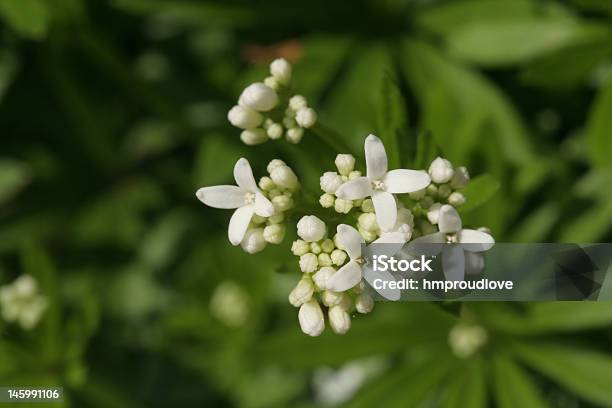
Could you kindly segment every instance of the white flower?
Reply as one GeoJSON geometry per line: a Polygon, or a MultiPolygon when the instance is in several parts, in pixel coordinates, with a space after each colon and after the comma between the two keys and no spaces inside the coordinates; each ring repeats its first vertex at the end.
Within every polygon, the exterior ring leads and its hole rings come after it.
{"type": "Polygon", "coordinates": [[[308,335],[315,337],[320,335],[324,329],[324,317],[321,309],[316,300],[311,300],[301,305],[298,315],[300,326],[303,332],[308,335]]]}
{"type": "Polygon", "coordinates": [[[287,166],[276,166],[270,174],[271,179],[273,180],[275,184],[281,187],[292,190],[298,187],[298,180],[295,174],[292,169],[287,166]]]}
{"type": "Polygon", "coordinates": [[[335,164],[340,174],[347,176],[353,171],[355,163],[355,157],[349,154],[338,154],[335,160],[335,164]]]}
{"type": "Polygon", "coordinates": [[[439,184],[449,182],[453,176],[454,172],[452,165],[449,161],[440,157],[435,158],[429,168],[429,173],[431,178],[434,182],[439,184]]]}
{"type": "Polygon", "coordinates": [[[361,293],[355,300],[355,307],[358,312],[364,314],[370,313],[374,306],[374,299],[369,294],[365,293],[361,293]]]}
{"type": "Polygon", "coordinates": [[[340,185],[342,185],[343,181],[341,176],[335,172],[328,171],[324,173],[320,178],[320,186],[323,191],[330,194],[334,194],[340,185]]]}
{"type": "Polygon", "coordinates": [[[305,273],[311,273],[315,272],[318,266],[318,260],[317,256],[313,253],[307,253],[299,257],[299,262],[300,270],[305,273]]]}
{"type": "Polygon", "coordinates": [[[228,119],[231,124],[236,127],[244,129],[250,129],[255,128],[261,124],[263,120],[262,115],[255,111],[247,107],[237,105],[232,107],[228,113],[228,119]]]}
{"type": "Polygon", "coordinates": [[[470,177],[468,171],[465,166],[461,166],[456,168],[450,183],[451,187],[457,189],[465,187],[469,183],[470,177]]]}
{"type": "Polygon", "coordinates": [[[326,227],[324,222],[314,215],[304,216],[298,221],[297,228],[297,233],[300,238],[307,242],[313,242],[321,240],[324,236],[326,231],[326,227]]]}
{"type": "Polygon", "coordinates": [[[331,307],[328,312],[329,322],[332,329],[336,334],[344,334],[350,329],[351,325],[351,319],[349,314],[341,306],[337,305],[331,307]]]}
{"type": "Polygon", "coordinates": [[[328,279],[327,283],[328,289],[337,292],[341,292],[350,289],[360,282],[363,276],[362,267],[363,262],[361,258],[361,244],[365,242],[357,230],[347,224],[342,224],[337,227],[337,238],[338,246],[346,252],[350,260],[347,264],[343,266],[333,275],[328,279]]]}
{"type": "Polygon", "coordinates": [[[273,244],[280,244],[284,238],[285,234],[285,224],[274,224],[266,226],[263,231],[263,237],[266,242],[273,244]]]}
{"type": "Polygon", "coordinates": [[[303,136],[303,129],[299,127],[292,127],[287,130],[286,135],[286,139],[291,143],[292,143],[296,144],[300,142],[303,136]]]}
{"type": "Polygon", "coordinates": [[[355,200],[371,196],[374,206],[379,226],[384,229],[390,229],[395,225],[397,214],[397,206],[393,194],[413,192],[425,188],[430,182],[430,177],[425,172],[405,169],[387,171],[387,157],[383,143],[379,138],[370,134],[365,141],[365,151],[367,170],[367,177],[360,177],[345,183],[336,191],[336,195],[340,198],[348,200],[355,200]]]}
{"type": "Polygon", "coordinates": [[[297,123],[300,127],[306,128],[310,128],[316,123],[317,119],[317,114],[312,108],[304,107],[297,111],[295,119],[297,123]]]}
{"type": "Polygon", "coordinates": [[[289,295],[289,301],[294,307],[299,307],[303,304],[311,299],[314,291],[314,287],[311,279],[307,278],[302,278],[291,292],[289,295]]]}
{"type": "Polygon", "coordinates": [[[251,228],[253,229],[248,229],[240,243],[241,246],[244,251],[250,254],[254,254],[261,251],[266,247],[267,243],[264,236],[264,228],[251,228]]]}
{"type": "Polygon", "coordinates": [[[283,58],[278,58],[273,61],[270,65],[270,72],[273,77],[279,82],[286,85],[291,81],[292,68],[288,61],[283,58]]]}
{"type": "Polygon", "coordinates": [[[295,95],[289,99],[289,105],[290,109],[296,112],[301,109],[307,106],[307,102],[305,98],[301,95],[295,95]]]}
{"type": "Polygon", "coordinates": [[[236,209],[230,220],[228,231],[228,236],[232,245],[238,245],[243,239],[254,213],[265,218],[274,215],[274,208],[271,202],[261,193],[256,184],[249,162],[246,159],[242,158],[236,162],[234,169],[234,176],[237,186],[225,185],[206,187],[200,188],[196,193],[197,198],[205,204],[211,207],[225,209],[236,209]]]}
{"type": "Polygon", "coordinates": [[[291,250],[293,254],[297,256],[301,256],[309,252],[310,250],[310,245],[306,242],[302,240],[297,240],[292,243],[292,245],[291,250]]]}
{"type": "Polygon", "coordinates": [[[243,90],[243,91],[239,98],[239,104],[260,112],[271,110],[278,104],[278,97],[275,91],[270,87],[262,83],[253,83],[243,90]]]}
{"type": "Polygon", "coordinates": [[[464,195],[462,193],[458,192],[453,192],[448,198],[449,205],[450,204],[454,206],[459,206],[465,203],[466,200],[464,195]]]}
{"type": "Polygon", "coordinates": [[[313,275],[313,279],[318,288],[322,290],[327,290],[327,281],[337,270],[330,266],[323,267],[313,275]]]}
{"type": "Polygon", "coordinates": [[[243,130],[240,135],[241,141],[247,145],[255,145],[260,144],[268,140],[268,136],[265,130],[260,128],[251,129],[243,130]]]}

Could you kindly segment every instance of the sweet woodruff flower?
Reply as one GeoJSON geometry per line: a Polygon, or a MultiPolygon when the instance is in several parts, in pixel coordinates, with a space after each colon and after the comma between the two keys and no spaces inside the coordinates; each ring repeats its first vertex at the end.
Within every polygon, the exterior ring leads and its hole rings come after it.
{"type": "Polygon", "coordinates": [[[13,283],[0,288],[0,308],[3,319],[8,322],[17,322],[24,329],[28,330],[34,328],[41,318],[48,304],[46,298],[40,294],[37,282],[31,275],[22,275],[16,279],[13,283]]]}
{"type": "Polygon", "coordinates": [[[382,142],[379,138],[371,134],[365,140],[365,151],[367,171],[367,177],[360,177],[345,183],[337,189],[336,194],[340,199],[353,200],[361,199],[371,196],[379,226],[384,229],[392,229],[396,222],[397,214],[397,205],[393,194],[408,193],[423,189],[429,185],[431,181],[430,177],[426,172],[406,169],[399,169],[388,171],[386,151],[382,142]]]}
{"type": "MultiPolygon", "coordinates": [[[[254,214],[264,217],[269,217],[275,214],[274,206],[262,193],[257,186],[249,163],[246,159],[242,158],[236,162],[234,169],[234,176],[237,186],[225,185],[206,187],[200,188],[196,193],[197,198],[205,204],[211,207],[225,209],[236,209],[230,220],[228,232],[228,236],[232,245],[239,245],[243,240],[254,214]]],[[[259,233],[250,239],[247,247],[251,250],[255,250],[260,244],[259,233]]],[[[261,240],[263,240],[263,231],[261,231],[261,240]]]]}

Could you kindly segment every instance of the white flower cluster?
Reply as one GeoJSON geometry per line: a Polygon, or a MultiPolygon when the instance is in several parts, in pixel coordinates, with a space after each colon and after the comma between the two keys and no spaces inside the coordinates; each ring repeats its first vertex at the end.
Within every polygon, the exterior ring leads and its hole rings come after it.
{"type": "Polygon", "coordinates": [[[246,159],[240,158],[234,168],[234,176],[237,186],[222,185],[200,188],[196,193],[197,198],[205,204],[211,207],[225,209],[236,209],[229,223],[228,234],[230,242],[234,245],[240,245],[245,252],[252,254],[262,251],[268,244],[280,244],[284,239],[286,228],[286,213],[294,207],[294,194],[299,188],[299,182],[293,170],[281,160],[275,159],[268,164],[267,169],[269,175],[263,177],[256,183],[249,163],[246,159]]]}
{"type": "Polygon", "coordinates": [[[270,66],[270,76],[266,78],[263,83],[257,82],[246,87],[239,97],[238,104],[231,108],[228,114],[228,119],[231,124],[243,130],[240,137],[243,142],[248,145],[254,145],[262,143],[269,139],[276,140],[284,136],[286,140],[292,143],[299,143],[304,135],[304,130],[313,126],[317,120],[317,113],[308,106],[306,99],[300,95],[290,96],[291,88],[292,67],[285,59],[280,58],[273,61],[270,66]]]}
{"type": "Polygon", "coordinates": [[[289,295],[289,301],[294,307],[299,307],[298,318],[302,331],[311,336],[319,336],[325,328],[324,310],[327,314],[329,325],[336,334],[345,334],[351,327],[351,312],[368,313],[373,309],[374,303],[373,298],[364,291],[365,285],[361,277],[360,256],[361,236],[349,225],[341,225],[333,239],[328,238],[325,223],[314,215],[302,217],[297,224],[299,238],[292,245],[292,253],[299,257],[299,265],[303,274],[297,285],[289,295]]]}
{"type": "Polygon", "coordinates": [[[46,298],[40,294],[37,282],[31,275],[22,275],[12,283],[0,288],[0,306],[2,317],[6,322],[17,322],[24,329],[28,330],[34,328],[40,320],[48,305],[46,298]]]}
{"type": "Polygon", "coordinates": [[[320,178],[320,187],[324,194],[320,197],[319,202],[323,208],[333,208],[337,213],[347,214],[352,209],[361,206],[363,200],[348,200],[336,197],[336,192],[341,185],[348,181],[362,177],[362,172],[354,170],[355,162],[355,158],[349,154],[338,154],[335,160],[335,164],[338,172],[329,171],[324,173],[320,178]]]}

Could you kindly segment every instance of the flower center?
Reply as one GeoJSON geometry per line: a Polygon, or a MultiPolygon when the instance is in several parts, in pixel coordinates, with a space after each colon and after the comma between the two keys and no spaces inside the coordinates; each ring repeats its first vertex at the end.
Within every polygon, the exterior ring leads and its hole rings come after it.
{"type": "Polygon", "coordinates": [[[375,190],[385,190],[385,186],[382,180],[376,180],[372,182],[372,185],[375,190]]]}
{"type": "Polygon", "coordinates": [[[446,237],[446,243],[450,244],[457,243],[459,242],[457,234],[447,234],[446,237]]]}
{"type": "Polygon", "coordinates": [[[249,192],[248,191],[245,195],[245,204],[254,204],[255,202],[255,193],[249,192]]]}

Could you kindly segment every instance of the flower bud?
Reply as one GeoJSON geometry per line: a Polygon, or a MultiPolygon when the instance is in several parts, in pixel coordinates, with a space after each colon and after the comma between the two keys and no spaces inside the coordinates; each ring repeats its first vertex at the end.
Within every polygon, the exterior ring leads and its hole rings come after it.
{"type": "Polygon", "coordinates": [[[320,178],[320,186],[323,191],[330,194],[334,194],[336,191],[343,183],[342,177],[335,172],[328,171],[324,173],[320,178]]]}
{"type": "Polygon", "coordinates": [[[296,112],[305,107],[307,107],[307,103],[306,98],[301,95],[293,95],[289,100],[289,108],[296,112]]]}
{"type": "Polygon", "coordinates": [[[286,135],[286,139],[291,143],[292,143],[296,144],[300,142],[303,137],[303,129],[298,127],[292,127],[287,130],[286,135]]]}
{"type": "Polygon", "coordinates": [[[403,237],[404,240],[407,241],[411,239],[413,232],[413,227],[410,225],[405,223],[401,223],[394,228],[395,232],[401,233],[403,237]]]}
{"type": "Polygon", "coordinates": [[[291,250],[293,254],[297,256],[301,256],[309,252],[310,250],[310,245],[306,242],[302,240],[299,239],[295,241],[292,244],[291,250]]]}
{"type": "Polygon", "coordinates": [[[355,307],[358,312],[364,314],[370,313],[374,306],[374,300],[371,295],[366,293],[362,293],[355,299],[355,307]]]}
{"type": "Polygon", "coordinates": [[[248,230],[240,244],[243,250],[249,254],[253,254],[261,251],[265,248],[267,244],[263,236],[263,228],[254,228],[248,230]]]}
{"type": "Polygon", "coordinates": [[[340,292],[335,292],[327,290],[325,290],[321,295],[321,299],[324,305],[328,306],[329,307],[341,304],[343,300],[346,296],[344,293],[340,292]]]}
{"type": "Polygon", "coordinates": [[[340,249],[336,249],[332,251],[331,256],[331,257],[333,264],[338,266],[343,265],[347,258],[347,256],[346,252],[340,249]]]}
{"type": "Polygon", "coordinates": [[[271,171],[270,175],[275,184],[281,187],[292,190],[298,187],[298,180],[295,174],[290,167],[286,166],[277,166],[271,171]]]}
{"type": "Polygon", "coordinates": [[[332,265],[332,261],[330,255],[326,253],[320,253],[318,256],[318,262],[319,266],[326,267],[328,267],[332,265]]]}
{"type": "Polygon", "coordinates": [[[464,195],[462,193],[458,192],[453,192],[448,198],[449,205],[450,204],[454,206],[459,206],[465,203],[466,199],[464,195]]]}
{"type": "Polygon", "coordinates": [[[247,145],[255,145],[260,144],[268,140],[268,136],[264,130],[260,128],[254,128],[256,129],[243,130],[240,135],[241,141],[247,145]]]}
{"type": "Polygon", "coordinates": [[[353,180],[362,177],[362,173],[359,171],[354,170],[349,173],[348,178],[349,180],[353,180]]]}
{"type": "Polygon", "coordinates": [[[310,244],[311,250],[311,252],[318,255],[319,254],[322,252],[322,249],[318,242],[313,242],[310,244]]]}
{"type": "Polygon", "coordinates": [[[479,227],[477,230],[481,232],[482,232],[486,233],[490,235],[492,234],[490,229],[487,227],[479,227]]]}
{"type": "Polygon", "coordinates": [[[458,213],[455,208],[450,205],[442,205],[439,211],[439,215],[438,222],[439,231],[443,233],[455,233],[459,232],[462,228],[462,223],[458,213]]]}
{"type": "Polygon", "coordinates": [[[377,237],[377,233],[372,231],[366,230],[360,227],[359,226],[358,231],[364,239],[366,242],[370,242],[374,241],[377,237]]]}
{"type": "Polygon", "coordinates": [[[333,331],[337,334],[344,334],[350,329],[351,325],[351,320],[350,316],[342,307],[338,306],[332,306],[329,310],[328,314],[329,320],[330,325],[333,331]]]}
{"type": "Polygon", "coordinates": [[[303,128],[310,128],[316,123],[317,119],[317,113],[311,108],[305,107],[298,110],[296,114],[296,118],[295,119],[298,125],[303,128]]]}
{"type": "Polygon", "coordinates": [[[276,197],[284,195],[283,194],[277,187],[275,184],[275,188],[272,189],[268,191],[268,196],[271,200],[272,199],[276,197]]]}
{"type": "Polygon", "coordinates": [[[435,224],[434,225],[438,223],[439,215],[439,211],[442,205],[443,204],[437,203],[435,203],[431,205],[427,211],[427,218],[431,224],[435,224]]]}
{"type": "Polygon", "coordinates": [[[322,195],[321,196],[319,200],[320,205],[324,208],[329,208],[334,206],[335,201],[335,197],[330,194],[326,193],[322,195]]]}
{"type": "Polygon", "coordinates": [[[279,159],[272,159],[268,164],[266,169],[268,173],[272,173],[274,169],[275,169],[278,167],[287,166],[285,162],[279,159]]]}
{"type": "Polygon", "coordinates": [[[321,244],[321,247],[324,252],[327,253],[331,253],[334,249],[335,248],[334,244],[332,240],[328,238],[329,239],[325,239],[321,244]]]}
{"type": "Polygon", "coordinates": [[[313,279],[317,287],[322,290],[327,290],[327,281],[336,271],[335,269],[329,266],[323,267],[317,272],[313,275],[313,279]]]}
{"type": "Polygon", "coordinates": [[[374,208],[372,200],[368,198],[369,199],[364,199],[361,205],[361,211],[365,212],[366,213],[370,213],[374,212],[374,208]]]}
{"type": "Polygon", "coordinates": [[[294,289],[290,293],[288,298],[290,303],[295,307],[299,307],[306,302],[310,301],[312,297],[314,290],[314,286],[312,280],[307,277],[303,277],[298,283],[294,289]]]}
{"type": "Polygon", "coordinates": [[[469,183],[470,177],[468,171],[465,166],[461,166],[456,168],[450,183],[452,188],[459,189],[465,187],[469,183]]]}
{"type": "Polygon", "coordinates": [[[298,315],[298,317],[301,329],[305,334],[315,337],[320,335],[324,329],[324,317],[321,308],[316,300],[311,300],[301,305],[298,315]]]}
{"type": "Polygon", "coordinates": [[[355,163],[355,157],[349,154],[338,154],[335,160],[335,164],[340,174],[347,176],[353,171],[355,163]]]}
{"type": "Polygon", "coordinates": [[[438,156],[431,164],[428,171],[431,177],[432,181],[439,184],[449,182],[453,176],[454,172],[452,165],[449,161],[438,156]]]}
{"type": "Polygon", "coordinates": [[[244,89],[239,99],[239,103],[252,109],[258,111],[268,111],[274,108],[278,102],[278,97],[274,89],[262,83],[253,83],[244,89]]]}
{"type": "Polygon", "coordinates": [[[275,140],[281,138],[283,134],[283,128],[281,124],[277,123],[272,123],[266,130],[267,134],[269,138],[275,140]]]}
{"type": "Polygon", "coordinates": [[[293,200],[291,197],[284,195],[279,195],[279,196],[272,198],[271,202],[276,212],[282,212],[287,211],[292,208],[293,208],[294,204],[293,200]]]}
{"type": "Polygon", "coordinates": [[[268,223],[271,224],[278,224],[284,221],[285,217],[286,216],[282,213],[279,213],[272,216],[268,217],[268,223]]]}
{"type": "Polygon", "coordinates": [[[308,216],[303,216],[299,221],[297,225],[297,232],[298,236],[307,242],[313,242],[321,240],[324,236],[326,231],[326,227],[324,222],[314,215],[308,216]]]}
{"type": "Polygon", "coordinates": [[[230,109],[227,116],[229,121],[233,126],[243,129],[250,129],[255,128],[261,124],[263,120],[262,115],[255,111],[247,107],[236,105],[230,109]]]}
{"type": "Polygon", "coordinates": [[[274,91],[278,91],[280,87],[280,83],[279,82],[276,78],[272,76],[269,76],[265,78],[263,83],[267,86],[274,90],[274,91]]]}
{"type": "Polygon", "coordinates": [[[288,61],[283,58],[278,58],[273,61],[270,65],[270,72],[273,77],[280,83],[285,85],[289,84],[290,80],[291,80],[292,68],[288,61]]]}
{"type": "Polygon", "coordinates": [[[376,215],[373,213],[362,213],[358,218],[358,223],[359,227],[367,231],[376,232],[379,228],[379,227],[376,220],[376,215]]]}
{"type": "Polygon", "coordinates": [[[299,265],[301,271],[305,273],[310,273],[315,272],[318,266],[318,259],[316,255],[312,253],[307,253],[301,256],[300,255],[299,265]]]}
{"type": "Polygon", "coordinates": [[[259,188],[264,191],[269,191],[275,188],[276,186],[270,177],[265,176],[260,179],[259,184],[259,188]]]}
{"type": "Polygon", "coordinates": [[[353,205],[352,201],[338,198],[337,197],[334,203],[334,208],[336,212],[341,213],[347,214],[353,207],[353,205]]]}
{"type": "Polygon", "coordinates": [[[285,234],[285,226],[282,224],[273,224],[265,227],[263,232],[263,236],[266,242],[273,244],[279,244],[283,241],[285,234]]]}

